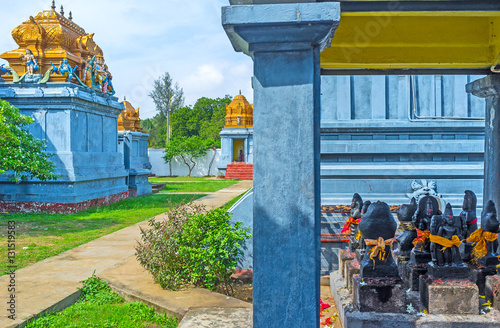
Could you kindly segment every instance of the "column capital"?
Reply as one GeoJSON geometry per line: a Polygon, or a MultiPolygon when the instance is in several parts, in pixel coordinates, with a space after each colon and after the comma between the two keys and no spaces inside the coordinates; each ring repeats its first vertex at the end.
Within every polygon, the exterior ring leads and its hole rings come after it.
{"type": "Polygon", "coordinates": [[[287,51],[311,49],[316,46],[323,50],[331,45],[332,38],[340,20],[340,4],[333,2],[323,2],[321,3],[300,3],[278,4],[242,5],[222,7],[222,24],[235,50],[253,57],[253,52],[266,51],[287,51]]]}
{"type": "Polygon", "coordinates": [[[500,75],[496,74],[494,75],[489,75],[483,78],[471,82],[466,85],[466,91],[478,97],[484,98],[491,97],[500,97],[500,75]]]}

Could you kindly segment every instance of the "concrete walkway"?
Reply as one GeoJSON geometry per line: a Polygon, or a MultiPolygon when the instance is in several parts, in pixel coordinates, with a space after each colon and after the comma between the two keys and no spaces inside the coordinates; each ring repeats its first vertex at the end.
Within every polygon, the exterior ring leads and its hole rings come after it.
{"type": "MultiPolygon", "coordinates": [[[[118,292],[129,299],[141,299],[157,308],[175,315],[181,318],[192,308],[240,308],[244,312],[251,312],[251,304],[201,289],[189,289],[178,292],[171,292],[165,291],[155,284],[150,276],[135,260],[135,252],[134,247],[140,238],[139,225],[146,226],[147,220],[95,240],[60,254],[16,271],[15,276],[15,320],[8,319],[7,303],[10,299],[10,294],[7,290],[12,278],[7,275],[0,277],[0,302],[4,305],[0,309],[0,327],[16,327],[31,318],[45,311],[57,311],[63,309],[73,303],[80,296],[77,287],[81,286],[80,281],[87,279],[95,271],[97,275],[109,281],[111,285],[118,292]]],[[[195,201],[196,203],[206,205],[209,210],[223,205],[252,186],[252,181],[242,181],[236,184],[195,201]]],[[[159,219],[165,218],[165,214],[161,214],[155,217],[159,219]]]]}

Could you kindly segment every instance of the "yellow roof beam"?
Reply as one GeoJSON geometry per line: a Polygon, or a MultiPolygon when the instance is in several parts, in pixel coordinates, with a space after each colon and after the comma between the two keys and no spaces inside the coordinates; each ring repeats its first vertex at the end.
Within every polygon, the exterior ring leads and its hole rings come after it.
{"type": "Polygon", "coordinates": [[[348,12],[342,13],[340,23],[332,42],[331,48],[326,49],[321,55],[321,69],[327,69],[418,69],[476,69],[481,70],[488,69],[497,62],[500,51],[500,11],[425,12],[406,11],[404,12],[348,12]]]}

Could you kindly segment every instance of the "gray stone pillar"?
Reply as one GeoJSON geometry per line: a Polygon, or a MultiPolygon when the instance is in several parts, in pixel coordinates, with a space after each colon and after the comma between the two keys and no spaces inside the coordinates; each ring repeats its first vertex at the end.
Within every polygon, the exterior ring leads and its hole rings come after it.
{"type": "Polygon", "coordinates": [[[493,200],[499,210],[500,202],[500,75],[490,75],[470,83],[465,86],[467,92],[479,97],[486,98],[485,131],[484,177],[483,208],[484,208],[488,200],[493,200]]]}
{"type": "Polygon", "coordinates": [[[331,43],[331,39],[340,19],[339,3],[303,3],[297,4],[257,5],[224,7],[222,13],[223,25],[236,51],[242,51],[253,57],[254,63],[254,206],[253,241],[254,257],[253,328],[285,327],[304,328],[319,327],[320,269],[320,147],[320,51],[331,43]]]}

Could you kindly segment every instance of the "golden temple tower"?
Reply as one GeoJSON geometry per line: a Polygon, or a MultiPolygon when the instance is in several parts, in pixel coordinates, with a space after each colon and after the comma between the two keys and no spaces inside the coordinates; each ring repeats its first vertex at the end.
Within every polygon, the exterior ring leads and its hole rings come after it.
{"type": "Polygon", "coordinates": [[[224,128],[253,128],[253,107],[242,94],[240,90],[240,94],[234,97],[233,101],[228,105],[226,105],[226,109],[225,124],[224,128]]]}
{"type": "MultiPolygon", "coordinates": [[[[8,61],[11,68],[20,76],[26,72],[26,66],[22,59],[27,49],[31,50],[38,64],[39,68],[38,73],[42,75],[52,67],[51,62],[56,66],[59,66],[63,59],[68,59],[68,64],[72,67],[78,65],[76,73],[82,81],[86,63],[94,56],[98,57],[101,63],[104,64],[103,53],[101,49],[93,40],[94,33],[87,34],[85,30],[72,21],[71,12],[68,18],[63,15],[64,13],[61,8],[61,13],[57,13],[54,5],[51,10],[45,10],[33,16],[12,30],[12,36],[19,47],[18,49],[8,51],[0,55],[0,57],[8,61]]],[[[51,82],[66,82],[66,77],[58,74],[51,74],[51,82]]],[[[14,77],[10,74],[3,76],[6,82],[12,82],[14,77]]]]}
{"type": "Polygon", "coordinates": [[[118,118],[118,131],[124,131],[143,132],[140,126],[139,108],[135,109],[130,102],[125,99],[122,103],[124,104],[125,108],[120,114],[118,118]]]}

